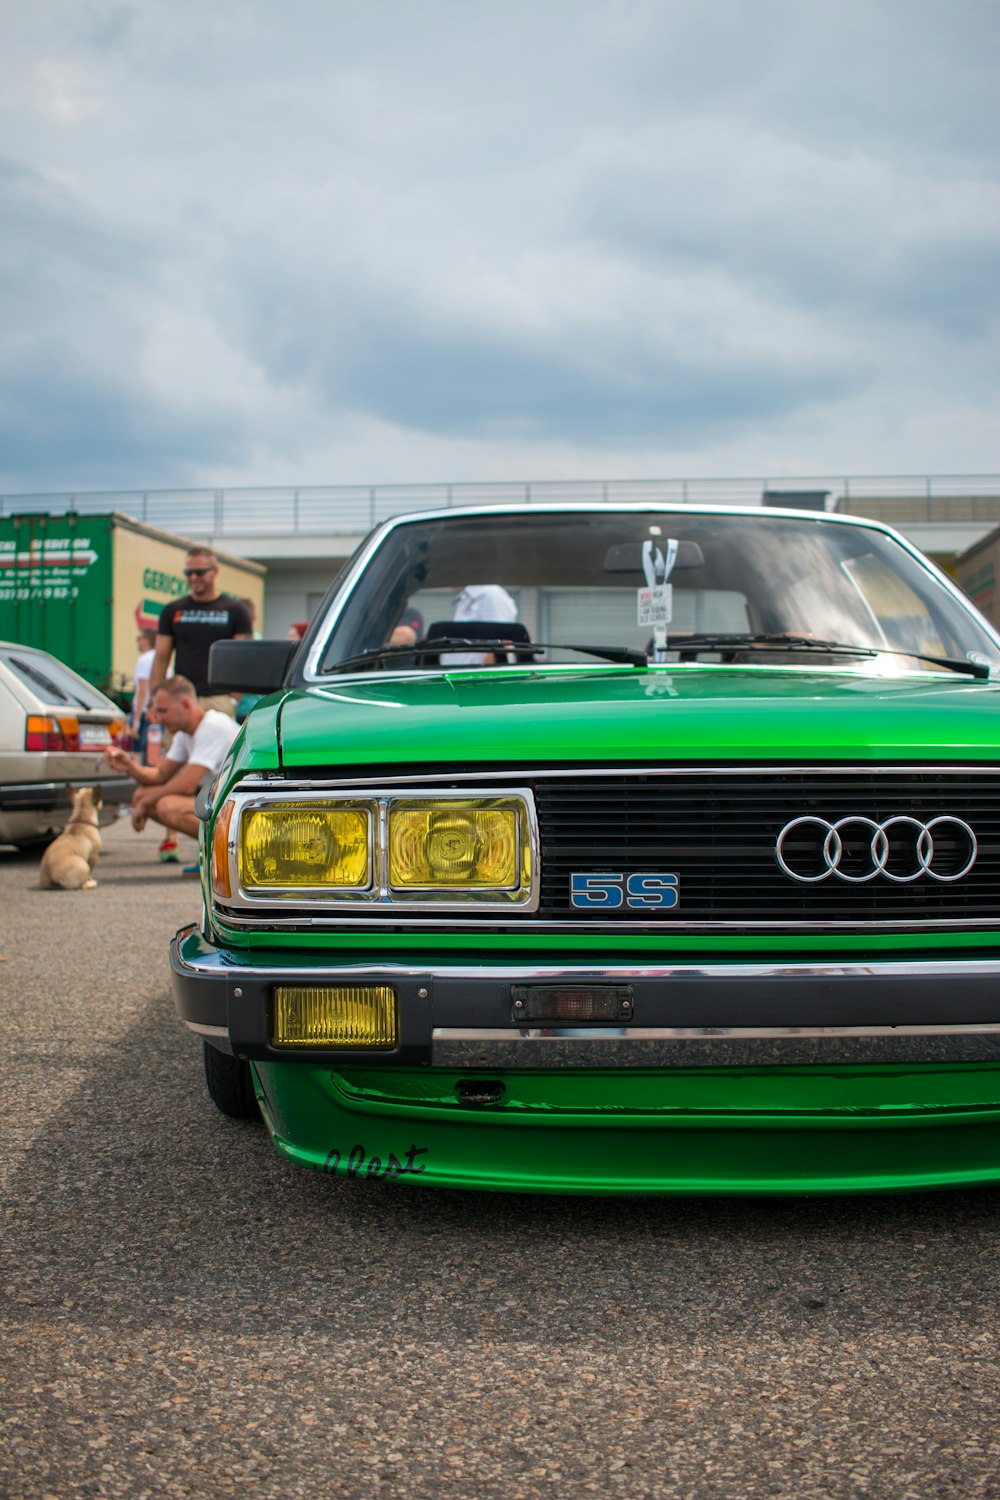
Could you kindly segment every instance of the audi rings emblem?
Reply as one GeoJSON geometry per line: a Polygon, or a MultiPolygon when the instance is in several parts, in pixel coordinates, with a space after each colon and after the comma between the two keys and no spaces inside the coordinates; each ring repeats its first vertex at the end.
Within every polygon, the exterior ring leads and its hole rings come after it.
{"type": "Polygon", "coordinates": [[[970,871],[979,852],[976,837],[968,823],[952,816],[939,816],[924,822],[904,814],[879,822],[860,816],[850,816],[832,822],[813,816],[798,817],[783,827],[776,841],[776,857],[781,870],[799,883],[818,883],[832,876],[851,883],[866,883],[880,876],[897,883],[910,883],[924,876],[939,882],[956,882],[970,871]]]}

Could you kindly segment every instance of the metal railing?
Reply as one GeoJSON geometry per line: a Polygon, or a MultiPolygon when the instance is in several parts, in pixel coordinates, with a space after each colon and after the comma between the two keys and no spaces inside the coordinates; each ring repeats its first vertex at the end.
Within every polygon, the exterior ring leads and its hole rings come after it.
{"type": "Polygon", "coordinates": [[[655,502],[757,504],[782,495],[826,495],[829,508],[873,516],[892,524],[923,522],[1000,524],[1000,474],[696,478],[312,486],[203,489],[161,489],[7,494],[0,497],[0,516],[33,511],[96,514],[119,510],[146,524],[200,538],[349,534],[363,533],[382,520],[412,511],[470,505],[594,502],[655,502]]]}

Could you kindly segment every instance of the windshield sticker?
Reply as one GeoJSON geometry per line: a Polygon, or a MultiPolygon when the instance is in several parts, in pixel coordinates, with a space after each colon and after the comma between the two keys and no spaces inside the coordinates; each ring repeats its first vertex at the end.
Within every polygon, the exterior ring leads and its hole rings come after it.
{"type": "Polygon", "coordinates": [[[642,543],[642,560],[647,586],[637,591],[637,623],[640,628],[652,628],[669,625],[672,619],[672,586],[668,581],[677,557],[678,543],[676,539],[666,539],[666,553],[649,538],[642,543]]]}
{"type": "Polygon", "coordinates": [[[640,588],[637,592],[637,623],[639,627],[650,628],[659,625],[666,626],[672,622],[672,586],[668,584],[660,584],[649,588],[640,588]]]}

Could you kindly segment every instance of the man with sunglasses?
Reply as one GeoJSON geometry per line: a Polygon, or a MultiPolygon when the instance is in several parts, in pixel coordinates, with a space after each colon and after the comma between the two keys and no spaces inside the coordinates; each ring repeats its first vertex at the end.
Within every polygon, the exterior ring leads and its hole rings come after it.
{"type": "Polygon", "coordinates": [[[184,571],[189,593],[164,607],[159,618],[150,690],[151,696],[166,676],[173,657],[175,672],[193,683],[202,708],[219,710],[233,717],[235,704],[228,695],[211,695],[208,682],[208,662],[210,647],[217,640],[252,638],[253,624],[246,606],[241,600],[217,591],[218,560],[210,548],[194,547],[186,555],[184,571]]]}
{"type": "MultiPolygon", "coordinates": [[[[189,593],[165,606],[159,617],[149,692],[150,701],[161,683],[165,680],[173,657],[175,673],[193,684],[201,709],[215,709],[231,718],[235,715],[235,701],[227,694],[212,695],[208,690],[208,660],[210,648],[215,640],[252,637],[253,623],[243,601],[217,591],[218,560],[210,548],[196,545],[186,553],[184,571],[189,593]]],[[[178,845],[169,827],[158,851],[161,862],[175,862],[179,859],[178,845]]],[[[163,739],[163,751],[169,751],[171,736],[168,732],[163,739]]]]}

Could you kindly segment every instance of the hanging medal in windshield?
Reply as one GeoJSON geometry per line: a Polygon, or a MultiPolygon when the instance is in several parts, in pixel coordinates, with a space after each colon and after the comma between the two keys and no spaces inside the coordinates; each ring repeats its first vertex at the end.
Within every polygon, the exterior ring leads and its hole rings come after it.
{"type": "Polygon", "coordinates": [[[650,538],[642,543],[642,560],[647,586],[637,590],[637,622],[640,628],[653,629],[653,659],[659,662],[666,661],[667,628],[672,619],[672,586],[668,581],[677,558],[678,544],[677,539],[666,539],[666,553],[650,538]]]}

